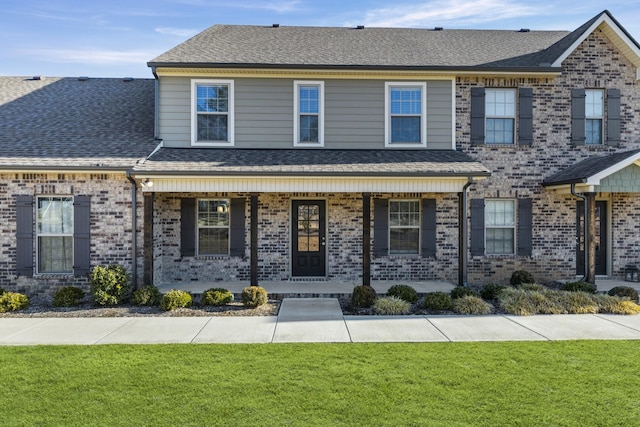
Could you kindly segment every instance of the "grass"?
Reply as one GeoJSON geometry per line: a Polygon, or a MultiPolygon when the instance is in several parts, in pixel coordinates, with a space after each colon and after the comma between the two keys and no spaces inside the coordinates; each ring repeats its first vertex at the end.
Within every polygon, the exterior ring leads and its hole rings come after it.
{"type": "Polygon", "coordinates": [[[640,395],[637,391],[639,341],[567,341],[560,342],[494,343],[349,344],[81,346],[0,347],[0,418],[3,426],[85,426],[94,425],[149,426],[177,425],[272,426],[384,426],[551,425],[555,426],[610,425],[636,425],[640,416],[640,395]]]}

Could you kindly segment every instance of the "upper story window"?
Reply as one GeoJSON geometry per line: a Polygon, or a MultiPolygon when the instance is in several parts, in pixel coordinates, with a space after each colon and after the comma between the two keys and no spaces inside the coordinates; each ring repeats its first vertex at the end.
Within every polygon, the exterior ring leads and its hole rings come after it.
{"type": "Polygon", "coordinates": [[[232,146],[234,142],[234,82],[230,80],[192,80],[192,145],[215,146],[232,146]]]}
{"type": "Polygon", "coordinates": [[[197,205],[197,241],[198,255],[229,255],[229,238],[230,218],[229,212],[230,208],[230,201],[227,199],[199,199],[197,205]]]}
{"type": "Polygon", "coordinates": [[[295,106],[294,119],[294,146],[324,146],[324,82],[320,81],[294,81],[294,102],[295,106]]]}
{"type": "Polygon", "coordinates": [[[420,224],[421,220],[420,209],[420,203],[416,200],[390,200],[389,205],[389,254],[419,254],[420,242],[420,224]]]}
{"type": "Polygon", "coordinates": [[[74,230],[73,217],[73,197],[37,197],[37,222],[36,227],[37,243],[37,272],[46,274],[53,273],[73,273],[73,234],[74,230]]]}
{"type": "Polygon", "coordinates": [[[426,83],[390,82],[385,83],[385,146],[389,147],[398,146],[414,146],[419,145],[426,146],[426,83]]]}
{"type": "Polygon", "coordinates": [[[486,200],[485,209],[485,241],[486,254],[493,255],[506,255],[515,253],[516,217],[516,213],[515,200],[486,200]]]}
{"type": "Polygon", "coordinates": [[[516,110],[515,93],[515,89],[486,89],[485,100],[486,121],[485,140],[486,144],[514,144],[516,110]]]}
{"type": "Polygon", "coordinates": [[[602,144],[603,140],[603,135],[604,103],[604,92],[601,90],[585,90],[585,144],[602,144]]]}

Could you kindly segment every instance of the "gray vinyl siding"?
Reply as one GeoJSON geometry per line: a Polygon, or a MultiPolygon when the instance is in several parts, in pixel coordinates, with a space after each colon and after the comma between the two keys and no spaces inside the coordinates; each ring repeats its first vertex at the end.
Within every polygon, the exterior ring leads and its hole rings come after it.
{"type": "MultiPolygon", "coordinates": [[[[385,118],[384,113],[385,93],[384,80],[325,80],[325,149],[384,149],[385,118]]],[[[293,148],[293,79],[252,79],[240,78],[235,80],[235,148],[293,148]]],[[[191,139],[190,94],[190,78],[160,77],[159,115],[160,136],[167,147],[189,147],[191,139]]],[[[452,81],[427,81],[427,149],[452,149],[452,81]]]]}

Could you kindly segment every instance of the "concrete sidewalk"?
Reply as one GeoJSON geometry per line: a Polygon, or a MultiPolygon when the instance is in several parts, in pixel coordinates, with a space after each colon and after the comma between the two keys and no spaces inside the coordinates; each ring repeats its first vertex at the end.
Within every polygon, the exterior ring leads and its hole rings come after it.
{"type": "Polygon", "coordinates": [[[343,316],[336,298],[286,298],[282,302],[278,316],[248,317],[133,317],[107,318],[0,318],[0,345],[123,344],[194,343],[274,343],[297,342],[454,342],[477,341],[532,341],[596,339],[613,340],[640,339],[640,316],[596,315],[551,315],[526,317],[506,315],[474,316],[343,316]]]}

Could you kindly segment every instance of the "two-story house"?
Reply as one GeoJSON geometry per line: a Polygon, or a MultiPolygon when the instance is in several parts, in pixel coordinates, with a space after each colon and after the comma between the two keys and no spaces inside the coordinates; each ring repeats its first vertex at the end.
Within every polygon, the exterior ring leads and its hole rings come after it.
{"type": "MultiPolygon", "coordinates": [[[[149,62],[155,78],[155,97],[148,96],[145,108],[155,108],[155,134],[131,141],[135,155],[117,183],[131,183],[131,202],[116,202],[126,225],[119,230],[129,251],[115,251],[142,281],[180,286],[236,280],[254,284],[282,280],[354,282],[443,280],[461,284],[505,281],[515,269],[529,270],[541,281],[574,279],[576,275],[620,277],[626,264],[640,262],[640,168],[640,115],[640,46],[606,10],[574,31],[407,29],[215,25],[149,62]]],[[[78,176],[64,176],[53,192],[44,182],[31,182],[16,172],[6,199],[20,193],[6,217],[21,209],[34,215],[3,238],[7,246],[18,245],[18,255],[9,250],[4,258],[7,278],[19,274],[23,286],[49,278],[47,269],[16,270],[15,262],[40,266],[43,207],[50,197],[77,200],[78,176]]],[[[101,264],[115,256],[88,231],[89,264],[101,264]]],[[[104,222],[94,200],[109,203],[111,188],[95,189],[88,207],[92,225],[104,222]]],[[[123,155],[118,145],[101,145],[98,137],[93,142],[111,156],[123,155]]],[[[113,132],[123,131],[115,115],[113,132]]],[[[75,147],[80,143],[71,139],[63,143],[75,147]]],[[[73,273],[67,264],[61,275],[73,273]]],[[[76,264],[75,256],[64,262],[76,264]]]]}

